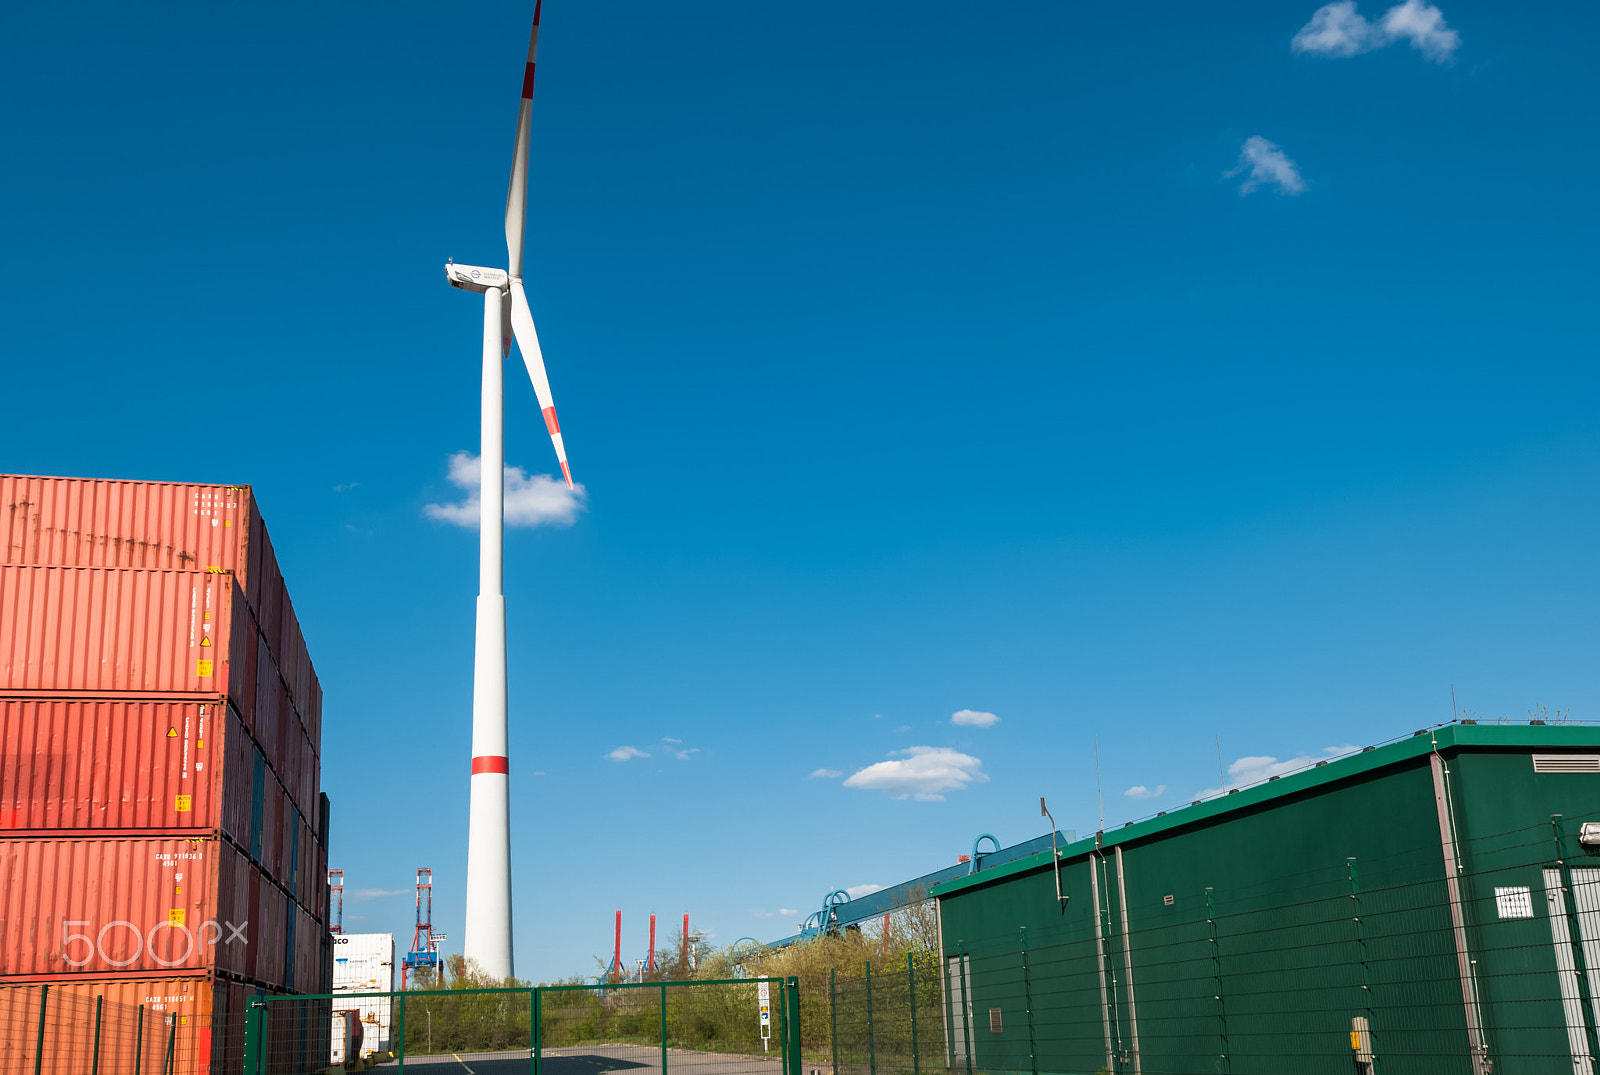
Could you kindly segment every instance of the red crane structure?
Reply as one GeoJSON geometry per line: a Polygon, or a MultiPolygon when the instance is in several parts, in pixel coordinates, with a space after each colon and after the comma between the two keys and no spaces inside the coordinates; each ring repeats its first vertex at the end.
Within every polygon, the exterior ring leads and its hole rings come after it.
{"type": "Polygon", "coordinates": [[[428,868],[419,868],[417,872],[416,923],[410,950],[403,959],[402,974],[402,990],[407,989],[410,972],[423,966],[436,971],[439,965],[437,943],[440,937],[434,933],[431,921],[432,871],[428,868]]]}
{"type": "Polygon", "coordinates": [[[343,933],[342,926],[342,901],[344,882],[344,871],[331,869],[328,872],[329,900],[329,932],[336,935],[343,933]]]}

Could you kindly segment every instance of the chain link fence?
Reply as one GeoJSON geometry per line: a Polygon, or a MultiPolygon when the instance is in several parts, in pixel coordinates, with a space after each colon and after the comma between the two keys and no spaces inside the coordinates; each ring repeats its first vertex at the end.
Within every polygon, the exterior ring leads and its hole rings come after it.
{"type": "Polygon", "coordinates": [[[40,1075],[58,1073],[77,1075],[209,1075],[213,1071],[237,1071],[242,1052],[244,1021],[242,1012],[230,1023],[211,1015],[167,1011],[162,1004],[126,1004],[99,994],[88,994],[42,985],[0,987],[0,1075],[40,1075]]]}

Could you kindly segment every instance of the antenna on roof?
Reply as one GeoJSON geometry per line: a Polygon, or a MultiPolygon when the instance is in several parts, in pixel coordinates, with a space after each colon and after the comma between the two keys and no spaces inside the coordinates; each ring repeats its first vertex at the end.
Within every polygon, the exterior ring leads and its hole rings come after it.
{"type": "Polygon", "coordinates": [[[1104,826],[1103,793],[1101,786],[1100,765],[1098,749],[1098,739],[1095,735],[1094,741],[1097,793],[1097,799],[1099,811],[1099,822],[1097,833],[1104,833],[1104,826]]]}
{"type": "Polygon", "coordinates": [[[1225,794],[1228,790],[1228,781],[1222,758],[1222,754],[1220,748],[1220,735],[1214,737],[1216,742],[1216,747],[1219,766],[1219,772],[1222,782],[1222,789],[1225,794]]]}

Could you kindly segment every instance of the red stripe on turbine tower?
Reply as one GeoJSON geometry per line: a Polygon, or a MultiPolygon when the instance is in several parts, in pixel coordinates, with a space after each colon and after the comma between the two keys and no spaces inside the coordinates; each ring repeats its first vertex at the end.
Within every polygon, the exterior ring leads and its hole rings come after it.
{"type": "Polygon", "coordinates": [[[654,972],[654,958],[656,938],[656,916],[652,914],[649,921],[649,948],[647,960],[647,972],[654,972]]]}
{"type": "Polygon", "coordinates": [[[487,773],[509,774],[509,759],[505,756],[486,755],[474,757],[472,761],[472,775],[487,773]]]}
{"type": "Polygon", "coordinates": [[[535,62],[527,62],[525,70],[525,77],[521,93],[521,97],[526,100],[530,100],[533,95],[535,76],[535,62]]]}

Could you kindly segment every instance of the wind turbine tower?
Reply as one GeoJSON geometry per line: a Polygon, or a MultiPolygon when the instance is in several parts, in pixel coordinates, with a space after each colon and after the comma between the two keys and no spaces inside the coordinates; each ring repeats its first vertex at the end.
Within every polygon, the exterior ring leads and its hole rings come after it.
{"type": "Polygon", "coordinates": [[[509,271],[450,263],[445,270],[452,286],[485,296],[483,329],[480,468],[480,582],[476,614],[471,779],[463,955],[492,977],[503,979],[513,976],[507,706],[506,614],[503,587],[504,454],[503,365],[513,337],[522,354],[569,490],[573,485],[540,348],[522,280],[522,270],[532,98],[541,5],[536,4],[523,81],[505,218],[509,271]]]}

